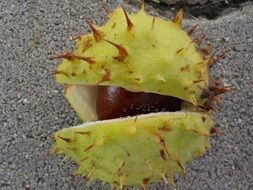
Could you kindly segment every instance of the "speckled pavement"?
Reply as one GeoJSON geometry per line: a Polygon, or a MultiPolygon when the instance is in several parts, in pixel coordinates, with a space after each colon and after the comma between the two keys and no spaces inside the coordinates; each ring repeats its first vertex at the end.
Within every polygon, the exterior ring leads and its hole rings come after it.
{"type": "MultiPolygon", "coordinates": [[[[99,181],[94,182],[90,188],[86,187],[82,178],[73,175],[76,165],[68,160],[63,160],[62,156],[49,155],[48,153],[53,143],[52,135],[57,130],[81,123],[62,96],[62,87],[55,83],[52,72],[58,62],[48,60],[49,56],[70,50],[73,44],[69,39],[72,36],[88,32],[88,27],[84,23],[85,19],[92,18],[99,24],[105,23],[106,19],[105,14],[102,10],[102,1],[97,0],[49,1],[37,0],[28,0],[24,2],[12,0],[1,0],[0,5],[0,125],[0,190],[7,190],[46,190],[101,189],[103,184],[99,181]]],[[[220,126],[220,135],[211,139],[212,147],[203,158],[195,160],[186,166],[187,174],[184,178],[176,176],[177,190],[249,190],[253,188],[253,94],[253,6],[249,4],[242,9],[214,20],[197,19],[184,21],[185,28],[199,22],[199,33],[207,33],[207,41],[212,42],[214,53],[220,54],[226,51],[226,58],[219,62],[211,71],[217,77],[223,76],[225,83],[233,85],[237,90],[223,96],[223,102],[219,113],[214,115],[220,126]]],[[[111,9],[122,3],[128,10],[137,11],[137,3],[133,4],[121,1],[106,1],[107,7],[111,9]]],[[[150,189],[173,189],[161,182],[160,186],[152,183],[150,189]]],[[[155,14],[161,13],[148,6],[148,12],[155,14]]],[[[163,13],[163,17],[170,17],[172,14],[163,13]]]]}

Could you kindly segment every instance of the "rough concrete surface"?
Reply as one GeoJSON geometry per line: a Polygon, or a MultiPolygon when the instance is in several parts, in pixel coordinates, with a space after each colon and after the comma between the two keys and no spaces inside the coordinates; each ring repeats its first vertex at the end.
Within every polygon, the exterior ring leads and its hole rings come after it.
{"type": "MultiPolygon", "coordinates": [[[[54,141],[50,137],[56,130],[81,123],[62,96],[62,87],[54,82],[52,71],[58,62],[46,59],[51,55],[70,50],[73,44],[68,37],[88,32],[88,28],[84,23],[84,18],[94,18],[99,25],[105,22],[105,14],[101,9],[102,2],[98,0],[49,1],[37,0],[18,1],[14,0],[1,0],[0,5],[0,106],[0,190],[8,190],[25,189],[52,190],[86,189],[82,178],[73,175],[76,165],[61,157],[48,155],[49,150],[54,141]]],[[[213,75],[219,77],[223,75],[225,83],[233,85],[237,90],[231,93],[224,95],[220,113],[214,115],[220,126],[221,134],[211,140],[213,146],[203,158],[195,160],[186,167],[187,175],[183,177],[176,176],[176,189],[181,190],[189,189],[196,190],[218,189],[247,190],[253,189],[253,107],[252,103],[253,89],[253,7],[249,5],[242,10],[214,20],[197,19],[184,21],[185,28],[199,22],[199,33],[207,33],[207,40],[213,44],[213,52],[219,54],[227,50],[226,58],[218,63],[212,70],[213,75]]],[[[129,9],[136,10],[137,6],[120,1],[106,1],[108,7],[112,8],[122,3],[129,9]]],[[[151,189],[173,189],[165,185],[152,184],[151,189]]],[[[101,182],[95,182],[90,189],[101,189],[101,182]]],[[[159,12],[150,7],[146,8],[153,13],[159,12]]]]}

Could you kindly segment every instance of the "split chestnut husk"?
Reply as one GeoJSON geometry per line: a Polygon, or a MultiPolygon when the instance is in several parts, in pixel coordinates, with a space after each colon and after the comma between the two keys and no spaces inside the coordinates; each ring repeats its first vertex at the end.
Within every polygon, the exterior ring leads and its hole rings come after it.
{"type": "Polygon", "coordinates": [[[209,140],[214,130],[214,123],[209,112],[216,108],[221,100],[217,95],[231,90],[231,86],[223,86],[221,82],[212,80],[209,75],[209,67],[214,65],[218,58],[210,54],[210,46],[202,46],[205,36],[204,34],[194,38],[191,36],[196,28],[195,25],[186,32],[181,28],[183,13],[181,9],[173,20],[165,20],[149,15],[144,11],[144,1],[139,12],[130,14],[123,8],[118,8],[112,12],[108,12],[108,22],[102,26],[97,26],[90,20],[85,21],[91,30],[90,34],[78,36],[75,40],[75,48],[72,52],[68,52],[54,57],[62,60],[55,72],[56,81],[65,85],[65,97],[84,123],[78,126],[62,129],[55,134],[55,144],[52,150],[57,153],[62,153],[76,162],[79,166],[77,174],[84,176],[90,181],[100,179],[122,189],[125,185],[142,186],[145,190],[150,182],[156,182],[162,179],[174,186],[173,173],[185,174],[185,164],[195,158],[203,155],[209,146],[209,140]]]}

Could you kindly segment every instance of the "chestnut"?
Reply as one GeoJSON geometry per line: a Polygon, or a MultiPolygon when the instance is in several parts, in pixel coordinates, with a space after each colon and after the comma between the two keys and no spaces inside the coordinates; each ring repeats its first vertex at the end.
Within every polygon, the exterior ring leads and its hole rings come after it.
{"type": "Polygon", "coordinates": [[[172,111],[177,111],[181,109],[181,105],[182,101],[181,99],[169,96],[161,95],[152,93],[140,92],[131,92],[119,87],[105,86],[98,86],[97,89],[96,108],[99,121],[100,120],[117,118],[122,117],[132,116],[157,112],[172,111]]]}

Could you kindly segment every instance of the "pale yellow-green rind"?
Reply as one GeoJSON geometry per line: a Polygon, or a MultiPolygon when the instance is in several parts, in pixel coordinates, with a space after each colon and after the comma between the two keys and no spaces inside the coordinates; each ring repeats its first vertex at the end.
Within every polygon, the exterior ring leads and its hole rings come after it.
{"type": "Polygon", "coordinates": [[[104,26],[95,28],[104,34],[103,38],[99,41],[95,41],[93,34],[83,35],[76,40],[76,47],[72,54],[80,56],[93,57],[96,63],[91,64],[83,60],[77,59],[70,60],[64,59],[57,69],[56,79],[58,83],[71,84],[104,85],[122,87],[130,91],[150,92],[177,97],[184,100],[192,103],[195,105],[203,105],[203,101],[200,96],[203,89],[208,86],[208,70],[207,65],[202,55],[196,49],[196,45],[186,32],[181,29],[180,25],[171,21],[166,21],[159,18],[154,18],[141,11],[135,14],[130,14],[129,17],[134,25],[130,31],[127,30],[126,18],[121,8],[118,8],[110,15],[109,20],[104,26]],[[114,57],[118,56],[118,49],[114,46],[102,39],[108,40],[114,43],[122,45],[128,51],[128,56],[122,61],[115,60],[114,57]],[[103,81],[109,78],[109,81],[103,81]]]}
{"type": "Polygon", "coordinates": [[[96,88],[94,87],[82,85],[68,85],[65,89],[64,97],[67,99],[71,106],[75,111],[78,115],[81,120],[84,121],[92,121],[97,120],[96,103],[96,88]]]}
{"type": "Polygon", "coordinates": [[[139,116],[138,118],[134,117],[119,119],[86,123],[76,127],[61,130],[55,134],[56,142],[53,149],[58,153],[63,153],[79,164],[78,174],[83,175],[88,175],[91,181],[98,178],[106,182],[120,186],[127,185],[131,185],[138,186],[143,184],[145,180],[150,182],[165,178],[171,183],[173,183],[173,175],[176,171],[183,175],[185,163],[191,160],[195,157],[202,156],[209,145],[208,138],[210,135],[209,131],[213,125],[211,118],[207,115],[199,113],[175,112],[171,113],[158,113],[139,116]]]}

